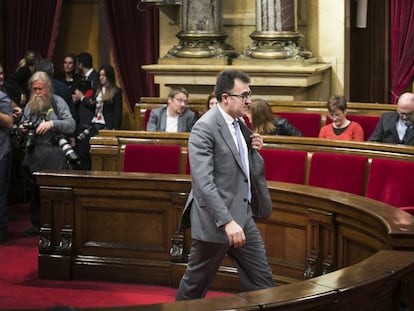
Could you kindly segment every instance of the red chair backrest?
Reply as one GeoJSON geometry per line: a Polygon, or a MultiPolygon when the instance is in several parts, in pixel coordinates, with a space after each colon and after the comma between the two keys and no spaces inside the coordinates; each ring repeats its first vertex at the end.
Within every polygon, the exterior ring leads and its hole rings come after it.
{"type": "Polygon", "coordinates": [[[366,196],[392,205],[398,207],[414,206],[414,190],[413,186],[414,166],[414,162],[409,161],[385,159],[376,158],[372,160],[367,187],[366,196]]]}
{"type": "Polygon", "coordinates": [[[364,195],[365,187],[364,189],[366,175],[368,158],[363,156],[359,156],[331,153],[313,153],[311,160],[308,185],[319,187],[342,191],[359,195],[364,195]]]}
{"type": "Polygon", "coordinates": [[[275,112],[274,114],[282,118],[286,118],[292,125],[300,131],[304,137],[318,137],[320,129],[321,123],[321,115],[318,113],[306,113],[284,112],[275,112]]]}
{"type": "MultiPolygon", "coordinates": [[[[357,122],[361,125],[364,133],[364,140],[367,141],[374,131],[379,121],[380,117],[378,116],[373,116],[353,115],[349,115],[348,113],[347,118],[348,119],[352,121],[357,122]]],[[[326,119],[326,124],[330,124],[332,121],[328,116],[326,119]]]]}
{"type": "Polygon", "coordinates": [[[185,174],[190,175],[191,173],[190,163],[189,159],[189,155],[188,150],[186,156],[186,161],[185,174]]]}
{"type": "Polygon", "coordinates": [[[180,161],[181,147],[177,145],[164,145],[142,144],[127,144],[125,147],[123,170],[125,172],[161,173],[170,174],[180,174],[180,161]]]}
{"type": "Polygon", "coordinates": [[[265,164],[265,174],[266,180],[285,182],[300,184],[304,184],[305,180],[307,151],[280,150],[274,149],[269,149],[263,148],[260,152],[264,160],[265,164]]]}

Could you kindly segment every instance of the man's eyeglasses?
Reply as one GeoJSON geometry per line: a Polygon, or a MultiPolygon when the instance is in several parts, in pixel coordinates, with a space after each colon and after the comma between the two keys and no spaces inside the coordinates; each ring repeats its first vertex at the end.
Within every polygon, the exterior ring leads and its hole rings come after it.
{"type": "Polygon", "coordinates": [[[244,104],[248,98],[252,96],[252,92],[250,90],[249,92],[245,92],[241,94],[238,94],[226,93],[230,96],[238,97],[244,104]]]}
{"type": "Polygon", "coordinates": [[[174,97],[173,97],[178,103],[182,103],[187,104],[187,100],[185,99],[174,97]]]}

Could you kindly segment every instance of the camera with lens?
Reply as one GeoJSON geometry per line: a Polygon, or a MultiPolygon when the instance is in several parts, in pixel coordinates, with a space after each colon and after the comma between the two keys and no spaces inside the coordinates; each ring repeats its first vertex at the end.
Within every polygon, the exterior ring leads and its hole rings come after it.
{"type": "Polygon", "coordinates": [[[52,143],[60,148],[63,152],[67,160],[71,165],[73,169],[77,170],[81,170],[82,168],[80,160],[78,156],[72,147],[70,142],[65,136],[61,135],[55,135],[52,140],[52,143]]]}
{"type": "Polygon", "coordinates": [[[78,134],[77,139],[79,141],[87,140],[88,139],[93,136],[97,135],[99,131],[98,127],[94,124],[92,124],[87,127],[80,133],[78,134]]]}
{"type": "Polygon", "coordinates": [[[39,116],[37,120],[33,121],[24,121],[22,124],[25,129],[27,129],[26,139],[25,143],[25,147],[29,152],[32,151],[35,145],[36,135],[36,130],[39,125],[45,120],[44,116],[39,116]]]}

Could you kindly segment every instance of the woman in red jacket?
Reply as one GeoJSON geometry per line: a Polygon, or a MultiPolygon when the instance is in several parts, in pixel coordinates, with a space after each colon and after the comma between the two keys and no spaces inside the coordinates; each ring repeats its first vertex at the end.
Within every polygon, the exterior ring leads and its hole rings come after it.
{"type": "Polygon", "coordinates": [[[364,134],[362,128],[358,122],[351,121],[346,118],[347,108],[347,104],[345,98],[342,96],[336,96],[331,97],[327,102],[328,116],[332,121],[331,123],[326,125],[322,127],[319,133],[319,138],[331,139],[336,140],[360,141],[364,141],[364,134]]]}

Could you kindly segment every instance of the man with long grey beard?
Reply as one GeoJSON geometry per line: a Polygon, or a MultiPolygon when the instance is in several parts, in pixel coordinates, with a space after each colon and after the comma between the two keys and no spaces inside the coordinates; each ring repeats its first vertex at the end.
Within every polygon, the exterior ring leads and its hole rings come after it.
{"type": "Polygon", "coordinates": [[[59,170],[68,168],[66,156],[62,149],[56,142],[56,137],[60,137],[71,134],[75,131],[76,125],[69,108],[65,101],[60,97],[54,94],[50,78],[45,72],[38,71],[33,74],[29,81],[29,86],[31,89],[31,96],[29,102],[25,107],[23,115],[19,124],[19,128],[25,135],[25,154],[22,165],[24,170],[27,175],[31,191],[31,218],[32,226],[22,234],[25,237],[31,237],[40,234],[40,206],[39,189],[33,176],[34,172],[46,169],[59,170]]]}

